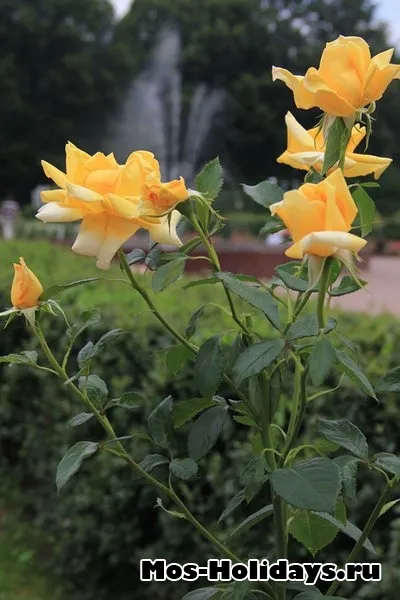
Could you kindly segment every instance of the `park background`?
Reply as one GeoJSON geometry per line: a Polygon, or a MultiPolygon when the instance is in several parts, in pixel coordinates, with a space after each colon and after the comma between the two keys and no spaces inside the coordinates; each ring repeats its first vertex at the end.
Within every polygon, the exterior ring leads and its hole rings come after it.
{"type": "MultiPolygon", "coordinates": [[[[221,247],[242,257],[239,272],[250,272],[253,254],[265,258],[265,277],[271,257],[260,231],[266,219],[265,209],[245,198],[240,183],[254,184],[268,178],[287,189],[300,183],[303,175],[275,161],[286,145],[284,117],[288,107],[304,126],[312,126],[319,111],[297,111],[285,85],[271,82],[271,65],[283,66],[298,74],[317,63],[324,44],[340,35],[360,35],[370,44],[373,55],[389,47],[400,49],[400,13],[397,0],[154,0],[116,1],[97,0],[0,0],[0,232],[5,239],[0,239],[0,306],[8,307],[13,261],[23,254],[46,285],[95,275],[94,262],[69,251],[75,226],[46,226],[34,219],[41,189],[48,184],[39,165],[42,158],[63,169],[65,141],[69,140],[89,152],[114,152],[121,161],[134,149],[145,148],[155,152],[168,179],[183,173],[190,186],[199,167],[218,154],[224,167],[225,185],[216,207],[228,218],[221,247]]],[[[0,367],[0,600],[81,600],[176,599],[188,589],[178,584],[140,584],[138,577],[139,558],[163,557],[175,561],[203,561],[212,555],[209,547],[185,524],[155,509],[156,493],[107,456],[91,461],[58,497],[53,480],[57,463],[71,442],[100,435],[95,425],[87,424],[76,430],[65,426],[78,409],[61,385],[21,367],[0,367]]],[[[375,128],[368,152],[394,159],[373,193],[379,212],[361,268],[369,286],[342,301],[342,334],[358,343],[361,362],[373,384],[389,368],[400,365],[399,195],[400,183],[400,148],[399,89],[395,81],[377,106],[375,128]]],[[[64,296],[64,307],[74,315],[94,305],[101,307],[101,320],[81,338],[81,345],[113,327],[123,327],[132,332],[99,358],[99,373],[108,381],[114,396],[133,388],[149,398],[147,412],[168,393],[182,401],[197,396],[189,365],[177,372],[165,363],[165,350],[172,342],[137,298],[109,281],[64,296]]],[[[378,407],[347,380],[338,392],[310,406],[304,438],[315,428],[315,416],[350,418],[365,431],[374,451],[398,451],[398,410],[395,394],[378,407]]],[[[245,462],[251,440],[238,424],[231,422],[211,456],[207,479],[196,481],[185,489],[199,516],[208,523],[215,522],[229,499],[240,489],[240,473],[233,469],[233,462],[245,462]]],[[[400,521],[395,510],[383,518],[373,540],[386,574],[381,585],[359,585],[353,599],[398,598],[400,521]]],[[[207,287],[183,290],[184,280],[161,294],[158,300],[176,326],[182,329],[198,305],[216,300],[216,291],[207,287]]],[[[232,539],[239,553],[250,550],[256,556],[271,544],[272,531],[264,523],[232,539]]],[[[35,347],[20,319],[0,334],[1,354],[35,347]]],[[[368,472],[362,472],[359,495],[352,505],[353,520],[360,525],[369,513],[375,496],[368,472]]],[[[144,427],[146,415],[116,410],[113,418],[121,432],[144,427]]],[[[45,324],[50,341],[59,352],[65,342],[61,323],[51,319],[45,324]]],[[[221,327],[221,315],[208,306],[201,336],[205,338],[221,327]]],[[[351,542],[339,535],[328,555],[343,559],[351,542]]],[[[240,509],[221,526],[231,532],[247,513],[240,509]]],[[[138,236],[127,245],[146,247],[147,240],[138,236]]],[[[312,557],[305,551],[296,558],[309,561],[312,557]]],[[[119,267],[115,266],[104,277],[113,278],[119,267]]],[[[326,387],[338,383],[332,374],[326,387]]],[[[282,263],[283,250],[273,250],[282,263]]],[[[251,512],[260,507],[254,499],[251,512]]],[[[144,445],[135,452],[147,453],[144,445]]]]}

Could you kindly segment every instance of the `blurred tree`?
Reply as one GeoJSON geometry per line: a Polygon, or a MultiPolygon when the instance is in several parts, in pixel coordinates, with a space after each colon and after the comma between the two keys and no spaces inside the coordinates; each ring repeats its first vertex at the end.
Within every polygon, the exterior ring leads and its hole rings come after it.
{"type": "Polygon", "coordinates": [[[100,139],[104,123],[118,94],[121,83],[131,69],[130,53],[114,38],[114,16],[112,7],[108,0],[0,0],[0,80],[1,106],[0,129],[0,195],[11,194],[25,202],[30,191],[43,178],[39,159],[44,158],[62,166],[65,142],[69,139],[90,149],[100,139]]]}
{"type": "MultiPolygon", "coordinates": [[[[228,92],[224,126],[211,151],[221,151],[225,164],[238,180],[254,183],[270,174],[289,180],[303,177],[290,168],[275,163],[276,158],[285,148],[286,139],[284,116],[287,110],[291,110],[304,126],[312,126],[319,111],[297,111],[290,91],[281,82],[271,83],[271,65],[283,66],[300,75],[311,65],[318,65],[320,54],[324,44],[340,35],[359,35],[367,40],[374,54],[390,46],[384,26],[374,20],[374,4],[369,0],[203,0],[199,2],[188,0],[135,0],[131,10],[118,26],[118,37],[129,45],[139,64],[144,63],[161,27],[168,22],[176,24],[181,32],[183,44],[182,68],[186,85],[190,87],[201,80],[225,88],[228,92]]],[[[370,147],[370,151],[400,159],[397,140],[400,134],[400,125],[395,108],[396,87],[396,82],[379,104],[376,115],[379,121],[370,147]]]]}

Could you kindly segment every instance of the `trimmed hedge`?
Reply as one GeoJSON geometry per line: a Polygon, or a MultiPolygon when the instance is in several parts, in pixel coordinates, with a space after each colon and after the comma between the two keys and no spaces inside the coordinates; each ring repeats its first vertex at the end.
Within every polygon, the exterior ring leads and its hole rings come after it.
{"type": "MultiPolygon", "coordinates": [[[[205,561],[214,551],[188,524],[154,508],[157,496],[153,489],[133,479],[129,469],[117,459],[101,454],[88,462],[58,497],[54,482],[56,465],[72,442],[101,437],[100,429],[91,421],[75,429],[66,428],[67,420],[82,410],[60,384],[49,376],[17,366],[0,368],[0,491],[9,501],[22,502],[34,526],[41,529],[48,543],[43,559],[51,570],[65,577],[66,586],[74,600],[131,600],[133,595],[140,600],[179,598],[186,590],[186,585],[166,582],[149,584],[139,582],[138,565],[141,557],[164,558],[173,561],[205,561]]],[[[112,328],[121,327],[130,330],[98,358],[95,371],[106,380],[114,397],[131,388],[141,392],[149,399],[147,412],[169,393],[178,401],[198,396],[191,375],[190,364],[174,376],[168,373],[162,351],[173,343],[129,286],[109,280],[122,277],[117,266],[104,275],[95,269],[92,260],[78,257],[66,249],[33,242],[25,243],[0,243],[2,262],[0,273],[0,306],[8,306],[8,289],[13,275],[8,267],[21,253],[46,285],[102,275],[109,281],[95,283],[65,293],[61,301],[68,312],[75,314],[94,305],[103,307],[101,323],[83,334],[70,360],[73,366],[78,349],[112,328]]],[[[182,488],[195,514],[207,524],[215,523],[227,502],[239,489],[240,466],[247,462],[252,441],[248,436],[248,429],[231,422],[208,460],[207,476],[202,472],[198,480],[182,488]]],[[[388,395],[379,406],[356,388],[348,379],[339,390],[309,404],[306,436],[314,435],[316,416],[349,418],[364,431],[374,451],[397,451],[399,412],[395,395],[388,395]]],[[[388,316],[371,318],[364,315],[342,314],[339,333],[359,345],[359,355],[373,384],[389,369],[400,364],[400,322],[388,316]]],[[[203,303],[224,302],[220,287],[213,285],[183,289],[184,281],[174,284],[155,299],[174,325],[183,330],[191,314],[203,303]]],[[[372,538],[385,561],[392,561],[392,587],[385,576],[382,586],[364,586],[353,598],[394,598],[397,593],[396,577],[400,577],[396,564],[399,541],[398,526],[391,512],[385,515],[372,538]]],[[[243,535],[232,539],[231,545],[238,554],[257,556],[273,534],[272,523],[264,521],[243,535]]],[[[364,522],[376,498],[376,477],[372,480],[369,472],[360,471],[360,495],[351,508],[351,519],[359,525],[364,522]]],[[[1,353],[35,348],[35,343],[26,332],[23,320],[19,318],[1,333],[1,353]]],[[[120,435],[145,426],[145,414],[113,409],[112,419],[120,435]]],[[[210,303],[202,323],[202,336],[208,337],[225,324],[228,331],[232,326],[231,318],[210,303]]],[[[43,322],[49,341],[60,355],[65,341],[62,319],[48,316],[43,322]]],[[[226,531],[266,502],[267,490],[255,498],[249,507],[241,506],[222,528],[226,531]]],[[[340,534],[331,547],[317,558],[341,561],[352,543],[340,534]]],[[[131,449],[139,459],[148,449],[142,444],[131,449]]],[[[290,410],[290,381],[283,406],[290,410]]],[[[327,385],[338,385],[338,376],[333,372],[327,385]]],[[[260,319],[256,326],[266,330],[267,325],[260,319]]],[[[305,550],[298,558],[310,560],[305,550]]],[[[221,390],[221,395],[228,395],[230,390],[221,390]]]]}

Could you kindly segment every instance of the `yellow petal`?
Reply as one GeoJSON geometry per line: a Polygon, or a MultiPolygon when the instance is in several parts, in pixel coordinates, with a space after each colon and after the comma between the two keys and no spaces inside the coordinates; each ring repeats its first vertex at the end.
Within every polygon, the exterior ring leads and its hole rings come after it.
{"type": "Polygon", "coordinates": [[[377,55],[372,59],[369,71],[367,75],[367,81],[364,94],[368,101],[374,101],[380,99],[390,83],[395,79],[400,78],[400,65],[390,64],[390,60],[393,54],[393,48],[377,55]]]}
{"type": "Polygon", "coordinates": [[[304,85],[304,77],[299,75],[294,75],[288,70],[278,67],[272,67],[272,77],[273,81],[280,80],[282,81],[293,91],[295,103],[298,108],[307,109],[316,106],[314,95],[307,90],[304,85]]]}
{"type": "Polygon", "coordinates": [[[73,144],[73,143],[69,142],[65,146],[66,156],[66,171],[68,179],[78,185],[82,185],[86,176],[87,172],[85,165],[90,158],[90,155],[84,151],[78,148],[73,144]]]}
{"type": "Polygon", "coordinates": [[[41,163],[45,174],[48,178],[52,179],[57,186],[62,188],[66,188],[66,175],[61,171],[46,161],[41,160],[41,163]]]}
{"type": "Polygon", "coordinates": [[[285,253],[288,257],[298,259],[303,258],[305,254],[311,254],[323,257],[333,255],[336,251],[345,249],[354,252],[358,252],[367,244],[366,240],[352,234],[346,232],[330,231],[312,232],[290,247],[285,253]]]}
{"type": "Polygon", "coordinates": [[[324,228],[325,208],[323,201],[314,201],[310,202],[308,198],[301,193],[302,188],[299,190],[294,190],[285,193],[282,201],[271,205],[270,210],[273,215],[277,214],[285,224],[289,231],[293,240],[297,241],[315,229],[319,230],[324,228]]]}
{"type": "Polygon", "coordinates": [[[287,128],[287,151],[292,153],[315,150],[313,138],[310,135],[295,118],[291,112],[286,112],[285,121],[287,128]]]}
{"type": "Polygon", "coordinates": [[[97,267],[103,269],[108,269],[112,259],[125,242],[137,231],[138,227],[137,222],[112,216],[105,214],[94,216],[86,216],[83,220],[78,236],[72,248],[78,254],[97,257],[97,267]]]}
{"type": "Polygon", "coordinates": [[[345,177],[359,177],[371,174],[377,179],[381,176],[384,171],[389,167],[393,159],[369,155],[353,153],[349,153],[347,156],[351,161],[352,165],[347,167],[345,162],[344,173],[345,177]]]}
{"type": "Polygon", "coordinates": [[[346,153],[350,153],[354,151],[354,150],[364,138],[366,134],[366,128],[358,124],[352,128],[351,136],[346,150],[346,153]]]}
{"type": "Polygon", "coordinates": [[[304,78],[304,87],[313,95],[314,101],[313,106],[317,106],[325,112],[336,116],[345,117],[353,115],[356,111],[357,107],[353,105],[345,98],[335,90],[330,87],[324,80],[316,69],[312,67],[308,69],[308,70],[304,78]]]}
{"type": "Polygon", "coordinates": [[[128,219],[137,218],[139,215],[138,205],[139,199],[137,198],[125,198],[118,196],[114,194],[108,194],[102,203],[103,207],[112,215],[128,219]]]}
{"type": "Polygon", "coordinates": [[[348,231],[349,230],[358,212],[357,207],[353,199],[344,177],[343,173],[341,169],[337,169],[332,173],[320,184],[322,190],[326,186],[332,186],[335,190],[336,203],[342,214],[348,231]]]}
{"type": "Polygon", "coordinates": [[[45,223],[50,222],[60,223],[67,222],[72,222],[80,220],[83,216],[83,212],[78,209],[70,208],[56,202],[52,202],[46,204],[40,208],[36,214],[36,218],[45,223]]]}
{"type": "Polygon", "coordinates": [[[85,187],[76,185],[70,182],[67,182],[66,186],[68,194],[71,197],[86,203],[95,203],[101,201],[104,196],[85,187]]]}
{"type": "Polygon", "coordinates": [[[182,215],[177,211],[172,211],[170,214],[170,222],[168,222],[168,216],[161,218],[159,223],[153,225],[149,222],[146,226],[152,239],[161,244],[166,244],[180,247],[182,243],[177,234],[176,227],[180,220],[182,215]]]}
{"type": "Polygon", "coordinates": [[[37,276],[27,267],[23,258],[19,258],[20,264],[14,264],[14,277],[11,289],[11,302],[14,307],[21,310],[32,308],[38,306],[40,297],[43,292],[43,288],[37,276]]]}
{"type": "Polygon", "coordinates": [[[65,201],[67,197],[67,193],[65,189],[58,189],[56,190],[45,190],[41,192],[41,200],[43,203],[54,202],[63,202],[65,201]]]}
{"type": "Polygon", "coordinates": [[[361,48],[348,39],[339,39],[327,44],[322,54],[320,66],[318,72],[321,77],[329,88],[350,105],[355,108],[360,107],[362,103],[366,65],[364,61],[365,56],[361,48]]]}

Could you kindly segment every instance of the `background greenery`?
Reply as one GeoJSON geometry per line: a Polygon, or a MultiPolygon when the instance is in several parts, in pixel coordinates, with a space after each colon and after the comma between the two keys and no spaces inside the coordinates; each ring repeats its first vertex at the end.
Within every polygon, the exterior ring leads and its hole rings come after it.
{"type": "MultiPolygon", "coordinates": [[[[0,367],[0,490],[3,510],[12,517],[17,508],[41,539],[32,541],[37,564],[61,585],[67,599],[131,600],[133,594],[142,600],[178,598],[187,590],[184,584],[139,583],[138,564],[141,557],[160,557],[176,561],[202,561],[214,551],[192,529],[190,525],[155,508],[157,492],[135,479],[121,461],[102,454],[87,462],[79,473],[57,497],[54,483],[56,464],[74,441],[101,438],[101,430],[91,421],[75,429],[66,427],[67,420],[83,410],[56,380],[20,366],[0,367]]],[[[129,333],[107,348],[97,361],[95,371],[107,381],[113,398],[130,389],[142,392],[148,400],[145,413],[113,409],[112,418],[120,435],[145,428],[145,418],[155,404],[169,394],[176,400],[186,400],[197,396],[189,362],[180,372],[173,374],[166,369],[163,350],[171,345],[171,341],[132,291],[123,284],[107,281],[78,288],[63,296],[63,305],[72,315],[94,305],[102,307],[101,322],[82,335],[71,361],[71,374],[75,369],[76,351],[90,339],[96,341],[101,334],[114,327],[126,328],[129,333]]],[[[213,452],[201,461],[199,478],[181,488],[195,514],[207,524],[213,526],[226,504],[240,488],[240,471],[248,460],[253,442],[245,427],[230,421],[213,452]]],[[[395,395],[388,395],[379,406],[346,379],[339,390],[308,405],[305,436],[315,438],[315,417],[336,418],[342,416],[351,419],[367,436],[372,450],[396,452],[398,448],[398,408],[395,395]]],[[[389,316],[374,318],[352,314],[342,314],[339,332],[358,344],[357,355],[373,384],[390,368],[400,364],[400,323],[389,316]]],[[[29,256],[30,264],[47,285],[81,278],[96,274],[92,262],[76,256],[68,250],[36,242],[0,244],[3,265],[9,265],[20,253],[29,256]]],[[[400,572],[398,566],[399,522],[394,511],[383,516],[372,538],[386,569],[382,586],[368,584],[353,592],[351,598],[397,599],[400,572]]],[[[170,319],[181,330],[195,309],[205,302],[223,301],[217,286],[205,286],[183,290],[184,280],[160,293],[156,300],[170,319]]],[[[258,555],[270,547],[273,526],[269,521],[265,521],[230,541],[237,554],[258,555]]],[[[360,472],[358,497],[349,507],[350,517],[358,526],[364,523],[376,499],[377,479],[365,470],[360,472]]],[[[17,319],[1,332],[1,353],[34,348],[36,344],[27,333],[22,319],[17,319]]],[[[205,337],[232,325],[230,318],[211,304],[207,307],[201,335],[205,337]]],[[[65,343],[64,326],[61,319],[48,316],[44,322],[48,340],[60,357],[65,343]]],[[[264,490],[248,506],[243,505],[219,528],[227,535],[241,519],[265,504],[268,491],[264,490]]],[[[317,558],[341,561],[351,546],[351,541],[340,534],[332,545],[317,558]]],[[[9,306],[8,291],[12,273],[3,268],[0,273],[1,306],[9,306]]],[[[144,442],[131,448],[138,460],[152,449],[144,442]]],[[[291,382],[287,381],[281,414],[290,409],[291,382]]],[[[110,280],[121,276],[116,266],[106,275],[110,280]]],[[[7,563],[0,562],[0,579],[6,577],[7,563]]],[[[338,384],[338,376],[332,372],[326,385],[338,384]]],[[[303,549],[298,555],[299,560],[312,560],[303,549]]],[[[31,568],[26,583],[36,576],[36,569],[31,568]]],[[[47,600],[45,590],[39,591],[39,600],[47,600]]],[[[228,389],[221,389],[221,395],[232,398],[228,389]]],[[[259,327],[266,328],[260,315],[259,327]]]]}

